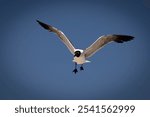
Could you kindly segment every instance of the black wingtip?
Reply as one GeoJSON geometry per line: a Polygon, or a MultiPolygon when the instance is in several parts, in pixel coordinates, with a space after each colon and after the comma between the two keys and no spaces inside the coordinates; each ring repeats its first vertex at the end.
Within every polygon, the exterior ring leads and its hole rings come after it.
{"type": "Polygon", "coordinates": [[[115,42],[120,43],[121,43],[133,40],[135,38],[133,36],[125,35],[113,35],[117,37],[116,38],[115,42]]]}
{"type": "Polygon", "coordinates": [[[39,23],[41,21],[37,20],[35,20],[39,23]]]}
{"type": "Polygon", "coordinates": [[[38,20],[36,20],[44,29],[49,30],[49,25],[46,24],[38,20]]]}

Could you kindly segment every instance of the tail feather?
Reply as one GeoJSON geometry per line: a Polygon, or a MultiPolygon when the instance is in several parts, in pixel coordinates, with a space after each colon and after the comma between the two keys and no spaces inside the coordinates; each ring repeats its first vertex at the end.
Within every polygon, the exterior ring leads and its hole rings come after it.
{"type": "Polygon", "coordinates": [[[86,60],[85,62],[88,63],[92,61],[86,60]]]}

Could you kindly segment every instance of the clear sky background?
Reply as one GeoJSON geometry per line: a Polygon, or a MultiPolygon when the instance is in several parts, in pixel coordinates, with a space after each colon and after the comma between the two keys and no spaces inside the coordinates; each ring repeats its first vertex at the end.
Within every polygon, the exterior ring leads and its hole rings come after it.
{"type": "Polygon", "coordinates": [[[0,99],[150,99],[150,51],[150,2],[147,0],[0,0],[0,99]],[[71,72],[74,68],[74,63],[72,62],[73,56],[62,43],[57,36],[45,30],[37,24],[36,19],[38,19],[44,22],[52,25],[63,31],[70,39],[76,48],[84,49],[94,42],[100,35],[115,34],[125,34],[134,36],[136,40],[121,44],[113,43],[109,44],[89,59],[92,63],[85,64],[84,67],[85,70],[77,73],[76,75],[71,72]]]}

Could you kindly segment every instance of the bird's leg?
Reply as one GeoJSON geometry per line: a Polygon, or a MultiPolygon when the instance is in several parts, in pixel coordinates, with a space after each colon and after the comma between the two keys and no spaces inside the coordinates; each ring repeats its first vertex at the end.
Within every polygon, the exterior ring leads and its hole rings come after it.
{"type": "Polygon", "coordinates": [[[75,61],[75,69],[72,71],[76,74],[78,72],[77,67],[77,63],[75,61]]]}
{"type": "Polygon", "coordinates": [[[80,67],[80,70],[84,70],[83,65],[83,63],[80,67]]]}

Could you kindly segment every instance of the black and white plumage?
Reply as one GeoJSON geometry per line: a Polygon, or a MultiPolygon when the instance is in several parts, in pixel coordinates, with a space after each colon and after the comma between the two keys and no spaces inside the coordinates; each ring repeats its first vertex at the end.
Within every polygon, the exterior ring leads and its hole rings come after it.
{"type": "Polygon", "coordinates": [[[57,34],[57,35],[61,40],[67,47],[74,56],[73,62],[75,62],[75,70],[74,68],[73,72],[76,73],[78,72],[77,68],[77,64],[81,64],[80,70],[83,70],[83,64],[91,61],[89,61],[85,59],[90,57],[103,47],[105,45],[111,42],[115,42],[120,43],[126,42],[131,40],[135,37],[127,35],[117,35],[115,34],[103,36],[99,37],[94,43],[84,50],[80,49],[76,49],[70,41],[65,35],[63,32],[52,26],[44,23],[38,20],[36,21],[45,29],[51,32],[53,32],[57,34]]]}

